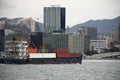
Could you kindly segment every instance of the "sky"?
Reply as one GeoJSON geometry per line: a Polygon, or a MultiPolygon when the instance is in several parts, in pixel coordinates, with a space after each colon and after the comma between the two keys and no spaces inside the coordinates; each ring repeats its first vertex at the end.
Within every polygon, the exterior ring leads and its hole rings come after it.
{"type": "Polygon", "coordinates": [[[43,23],[44,16],[43,13],[43,7],[50,7],[52,5],[59,5],[61,7],[65,7],[66,9],[66,26],[68,26],[70,27],[79,23],[83,23],[91,19],[93,20],[102,19],[110,19],[115,18],[119,16],[120,16],[120,0],[0,0],[0,17],[6,17],[10,18],[23,17],[27,18],[29,17],[33,17],[34,19],[39,18],[39,21],[43,23]]]}

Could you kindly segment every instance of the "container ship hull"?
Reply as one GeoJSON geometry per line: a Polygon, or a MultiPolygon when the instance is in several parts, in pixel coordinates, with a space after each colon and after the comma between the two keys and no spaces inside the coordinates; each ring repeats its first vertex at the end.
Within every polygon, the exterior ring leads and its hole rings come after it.
{"type": "Polygon", "coordinates": [[[76,63],[80,63],[81,64],[82,63],[82,59],[80,57],[74,58],[69,58],[71,57],[67,58],[38,58],[24,59],[14,59],[8,58],[4,59],[0,59],[0,63],[7,64],[67,64],[76,63]]]}
{"type": "Polygon", "coordinates": [[[30,48],[26,46],[26,42],[22,41],[15,41],[9,42],[9,41],[5,43],[7,44],[8,42],[8,45],[6,45],[6,52],[4,56],[2,57],[0,57],[0,63],[13,64],[63,64],[68,63],[66,64],[75,63],[81,63],[82,61],[82,57],[81,53],[69,53],[69,49],[67,48],[63,48],[51,49],[47,49],[47,50],[43,48],[38,49],[36,48],[31,48],[30,46],[30,48]],[[12,45],[11,46],[11,47],[8,46],[12,45]]]}

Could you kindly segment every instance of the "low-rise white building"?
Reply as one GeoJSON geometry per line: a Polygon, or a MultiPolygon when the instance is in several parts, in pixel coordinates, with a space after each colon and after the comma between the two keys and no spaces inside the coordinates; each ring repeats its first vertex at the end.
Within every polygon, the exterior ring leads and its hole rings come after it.
{"type": "Polygon", "coordinates": [[[90,50],[94,50],[99,52],[98,53],[104,52],[102,51],[107,48],[108,48],[108,40],[90,40],[90,50]]]}

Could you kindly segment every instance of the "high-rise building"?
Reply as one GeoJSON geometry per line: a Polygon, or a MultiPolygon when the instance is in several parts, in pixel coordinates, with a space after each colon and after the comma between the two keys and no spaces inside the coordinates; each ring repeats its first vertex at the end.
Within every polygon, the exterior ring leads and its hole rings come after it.
{"type": "Polygon", "coordinates": [[[4,50],[4,29],[0,29],[0,52],[3,52],[4,50]]]}
{"type": "Polygon", "coordinates": [[[111,32],[111,41],[117,41],[117,29],[113,28],[111,32]]]}
{"type": "Polygon", "coordinates": [[[0,29],[4,29],[5,23],[5,21],[0,21],[0,29]]]}
{"type": "Polygon", "coordinates": [[[31,32],[30,39],[30,45],[28,46],[31,46],[35,48],[39,48],[38,49],[42,46],[43,42],[42,44],[42,39],[43,33],[39,32],[33,32],[32,34],[31,32]]]}
{"type": "Polygon", "coordinates": [[[68,48],[68,34],[64,33],[53,33],[52,48],[68,48]]]}
{"type": "Polygon", "coordinates": [[[89,50],[90,52],[90,37],[87,35],[83,35],[84,39],[84,53],[88,52],[89,50]]]}
{"type": "Polygon", "coordinates": [[[43,43],[46,49],[47,48],[52,48],[52,42],[53,36],[52,38],[53,34],[51,33],[43,33],[43,43]]]}
{"type": "Polygon", "coordinates": [[[60,30],[65,31],[65,8],[63,7],[44,7],[44,31],[46,32],[50,32],[59,31],[60,30]]]}
{"type": "Polygon", "coordinates": [[[80,52],[84,53],[84,36],[79,33],[70,33],[69,36],[69,47],[70,53],[80,53],[80,52]]]}
{"type": "Polygon", "coordinates": [[[117,28],[117,34],[118,40],[120,43],[120,22],[117,28]]]}
{"type": "Polygon", "coordinates": [[[78,33],[82,34],[83,35],[89,35],[90,36],[90,40],[96,40],[97,38],[97,27],[81,27],[79,28],[78,29],[78,33]]]}

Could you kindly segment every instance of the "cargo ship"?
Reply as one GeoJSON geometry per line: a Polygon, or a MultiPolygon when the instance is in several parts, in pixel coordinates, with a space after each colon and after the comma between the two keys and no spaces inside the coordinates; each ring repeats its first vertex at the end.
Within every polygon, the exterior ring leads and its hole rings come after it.
{"type": "Polygon", "coordinates": [[[38,50],[37,48],[28,47],[27,42],[28,41],[9,41],[5,42],[5,51],[4,56],[1,56],[0,59],[0,63],[11,64],[64,64],[79,63],[81,64],[82,62],[82,54],[80,53],[69,53],[69,49],[65,48],[55,49],[42,49],[38,50]]]}

